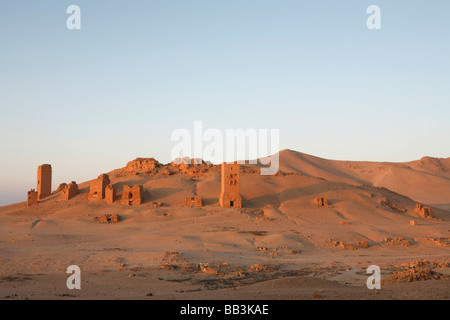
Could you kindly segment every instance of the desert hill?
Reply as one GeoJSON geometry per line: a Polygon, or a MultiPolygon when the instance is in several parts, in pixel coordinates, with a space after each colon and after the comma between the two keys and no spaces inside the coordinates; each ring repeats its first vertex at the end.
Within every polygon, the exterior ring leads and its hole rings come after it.
{"type": "Polygon", "coordinates": [[[368,185],[378,187],[384,187],[398,193],[409,197],[419,202],[436,205],[450,205],[450,158],[435,158],[425,157],[420,160],[402,163],[380,162],[347,161],[329,160],[290,150],[284,150],[279,153],[280,161],[280,170],[287,172],[295,172],[314,177],[320,177],[329,181],[342,182],[354,185],[368,185]]]}
{"type": "MultiPolygon", "coordinates": [[[[130,162],[124,167],[107,173],[120,198],[124,185],[143,184],[144,196],[141,206],[126,206],[117,201],[111,204],[88,200],[89,181],[79,184],[80,193],[68,201],[60,199],[60,190],[30,208],[23,203],[0,207],[0,296],[11,296],[11,291],[22,297],[31,290],[39,297],[56,298],[67,293],[65,286],[65,267],[74,264],[79,265],[89,282],[77,297],[98,298],[143,298],[150,287],[156,298],[218,298],[225,297],[258,298],[257,294],[238,289],[250,286],[255,293],[268,281],[282,281],[288,277],[306,277],[315,284],[336,290],[329,294],[338,297],[364,296],[368,290],[361,292],[365,283],[364,267],[375,263],[388,270],[397,270],[399,263],[409,262],[426,257],[439,275],[450,265],[448,250],[450,211],[433,206],[434,217],[425,219],[413,212],[419,200],[431,200],[435,203],[450,203],[444,191],[449,188],[448,159],[425,158],[409,163],[380,163],[325,160],[285,149],[280,154],[280,172],[274,176],[260,176],[258,165],[242,165],[241,170],[241,192],[244,209],[222,209],[218,204],[221,177],[220,167],[198,160],[191,164],[162,164],[152,158],[139,158],[130,162]],[[192,208],[183,206],[185,198],[194,195],[201,196],[204,207],[192,208]],[[119,215],[119,223],[96,223],[96,217],[110,214],[119,215]],[[316,197],[327,199],[327,206],[316,206],[312,203],[316,197]],[[354,290],[342,295],[344,283],[355,285],[354,290]],[[411,227],[410,220],[416,220],[419,224],[411,227]]],[[[448,289],[447,282],[442,282],[441,291],[448,289]]],[[[299,288],[291,287],[296,292],[287,298],[295,297],[299,288]]]]}

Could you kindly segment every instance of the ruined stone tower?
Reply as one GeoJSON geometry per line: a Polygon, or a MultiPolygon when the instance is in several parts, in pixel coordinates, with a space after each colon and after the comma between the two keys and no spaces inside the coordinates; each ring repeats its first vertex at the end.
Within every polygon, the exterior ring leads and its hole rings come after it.
{"type": "Polygon", "coordinates": [[[74,181],[73,180],[70,184],[65,186],[61,194],[60,198],[61,200],[65,200],[67,201],[71,199],[78,194],[79,191],[77,183],[74,181]]]}
{"type": "Polygon", "coordinates": [[[38,196],[37,192],[33,189],[31,189],[27,194],[27,207],[29,207],[37,204],[38,202],[38,196]]]}
{"type": "Polygon", "coordinates": [[[116,196],[116,191],[113,185],[111,184],[107,186],[105,190],[105,202],[109,204],[110,204],[114,203],[116,196]]]}
{"type": "Polygon", "coordinates": [[[38,199],[42,199],[50,195],[51,195],[52,172],[52,167],[48,164],[44,164],[38,167],[37,180],[37,185],[38,199]]]}
{"type": "Polygon", "coordinates": [[[92,180],[90,183],[90,192],[88,196],[89,201],[90,200],[103,200],[105,197],[105,191],[106,187],[110,184],[110,180],[108,175],[106,174],[101,174],[96,180],[92,180]]]}
{"type": "Polygon", "coordinates": [[[220,193],[219,203],[222,208],[242,208],[242,199],[240,195],[240,181],[239,177],[240,171],[240,165],[235,163],[231,164],[223,163],[222,166],[221,189],[221,195],[220,193]]]}
{"type": "Polygon", "coordinates": [[[143,186],[141,185],[134,185],[133,187],[127,186],[129,185],[124,185],[122,194],[121,203],[124,205],[131,205],[135,206],[137,205],[141,205],[143,197],[143,186]]]}

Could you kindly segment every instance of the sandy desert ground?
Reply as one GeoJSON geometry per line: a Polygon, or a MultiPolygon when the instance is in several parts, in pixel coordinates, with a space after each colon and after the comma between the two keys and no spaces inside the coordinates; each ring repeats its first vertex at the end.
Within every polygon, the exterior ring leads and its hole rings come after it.
{"type": "Polygon", "coordinates": [[[425,158],[407,163],[360,162],[327,160],[285,149],[280,154],[280,172],[275,176],[261,176],[257,165],[243,165],[241,173],[241,191],[244,209],[221,209],[218,203],[220,191],[220,166],[198,165],[189,166],[161,165],[152,160],[137,160],[108,174],[120,197],[123,185],[143,184],[144,188],[144,203],[140,206],[127,207],[117,201],[113,204],[88,200],[89,182],[80,183],[80,193],[68,202],[59,199],[60,192],[55,192],[35,206],[27,207],[26,202],[0,207],[0,299],[450,299],[450,159],[425,158]],[[81,269],[82,290],[68,290],[66,286],[66,267],[77,264],[81,269]],[[371,265],[381,266],[382,290],[368,290],[366,269],[371,265]],[[413,214],[417,202],[433,207],[434,218],[424,219],[413,214]],[[190,208],[182,206],[188,195],[200,195],[203,200],[203,208],[190,208]],[[119,215],[119,223],[100,224],[93,219],[106,214],[119,215]],[[312,206],[315,197],[325,197],[331,204],[326,207],[312,206]],[[356,241],[367,241],[368,248],[359,247],[356,241]],[[410,220],[417,220],[419,225],[411,226],[410,220]]]}

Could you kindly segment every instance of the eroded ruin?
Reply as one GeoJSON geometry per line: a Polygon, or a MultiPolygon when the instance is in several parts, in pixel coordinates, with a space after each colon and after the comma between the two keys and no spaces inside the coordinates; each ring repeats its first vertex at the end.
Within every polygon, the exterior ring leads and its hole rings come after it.
{"type": "Polygon", "coordinates": [[[121,203],[124,205],[128,205],[133,206],[140,205],[142,204],[143,196],[143,186],[141,185],[134,185],[133,187],[127,186],[129,185],[124,185],[121,199],[121,203]]]}
{"type": "Polygon", "coordinates": [[[242,208],[242,198],[240,194],[240,165],[236,163],[230,164],[224,163],[222,164],[221,185],[221,192],[219,200],[219,203],[222,208],[242,208]]]}
{"type": "Polygon", "coordinates": [[[128,162],[125,168],[124,168],[126,172],[133,173],[148,173],[152,172],[157,168],[161,166],[161,165],[156,159],[152,158],[136,158],[135,160],[128,162]]]}
{"type": "Polygon", "coordinates": [[[313,205],[316,206],[321,207],[325,207],[329,205],[329,203],[327,199],[322,197],[318,197],[313,200],[313,205]]]}
{"type": "Polygon", "coordinates": [[[95,217],[91,220],[102,224],[117,223],[118,223],[120,219],[119,215],[113,214],[107,214],[99,217],[95,217]]]}
{"type": "Polygon", "coordinates": [[[51,165],[47,164],[44,164],[38,167],[37,178],[37,186],[38,200],[42,199],[51,195],[52,175],[52,169],[51,165]]]}
{"type": "Polygon", "coordinates": [[[357,246],[361,248],[368,248],[368,241],[357,241],[357,246]]]}
{"type": "Polygon", "coordinates": [[[111,184],[107,186],[105,190],[105,203],[111,204],[115,201],[116,197],[116,191],[113,185],[112,186],[111,184]]]}
{"type": "Polygon", "coordinates": [[[421,217],[424,218],[430,218],[434,216],[433,212],[431,208],[418,203],[415,208],[414,213],[415,213],[421,217]]]}
{"type": "Polygon", "coordinates": [[[27,207],[29,207],[37,204],[38,202],[38,193],[34,190],[36,189],[31,189],[27,194],[27,207]]]}
{"type": "Polygon", "coordinates": [[[106,187],[110,184],[110,180],[108,175],[106,174],[101,174],[97,179],[90,182],[90,192],[88,198],[90,200],[103,200],[105,197],[105,193],[106,187]]]}
{"type": "Polygon", "coordinates": [[[71,183],[65,186],[61,194],[60,199],[63,200],[67,200],[67,201],[71,199],[78,194],[79,191],[77,183],[74,181],[71,182],[71,183]]]}
{"type": "Polygon", "coordinates": [[[184,206],[187,207],[202,207],[202,200],[200,196],[187,196],[185,199],[184,206]]]}
{"type": "Polygon", "coordinates": [[[63,191],[64,189],[67,185],[66,183],[61,183],[58,187],[56,191],[53,192],[57,193],[63,191]]]}

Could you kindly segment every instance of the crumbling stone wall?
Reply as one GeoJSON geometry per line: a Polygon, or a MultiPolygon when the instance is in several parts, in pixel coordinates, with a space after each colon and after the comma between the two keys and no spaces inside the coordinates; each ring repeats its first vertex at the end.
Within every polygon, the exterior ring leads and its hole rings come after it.
{"type": "Polygon", "coordinates": [[[108,214],[98,217],[94,217],[92,221],[104,224],[117,223],[120,221],[120,216],[119,216],[115,214],[108,214]]]}
{"type": "Polygon", "coordinates": [[[368,241],[357,241],[357,246],[361,248],[368,248],[368,241]]]}
{"type": "Polygon", "coordinates": [[[116,195],[116,191],[114,187],[111,184],[107,186],[105,192],[105,202],[109,204],[111,204],[115,201],[116,195]]]}
{"type": "Polygon", "coordinates": [[[240,165],[236,163],[230,164],[226,163],[222,163],[221,188],[221,192],[219,200],[219,203],[222,208],[242,208],[242,198],[240,194],[240,165]]]}
{"type": "Polygon", "coordinates": [[[313,204],[314,206],[325,207],[329,205],[328,200],[326,198],[320,197],[318,197],[314,199],[313,204]]]}
{"type": "Polygon", "coordinates": [[[420,217],[425,218],[432,217],[434,216],[433,212],[431,208],[418,203],[415,208],[414,213],[418,214],[420,217]]]}
{"type": "Polygon", "coordinates": [[[133,187],[127,186],[129,185],[124,185],[121,199],[121,203],[125,205],[134,205],[132,206],[140,205],[142,204],[143,196],[143,186],[141,185],[134,185],[133,187]]]}
{"type": "Polygon", "coordinates": [[[66,183],[61,183],[58,187],[56,191],[54,192],[57,193],[63,191],[67,185],[66,183]]]}
{"type": "Polygon", "coordinates": [[[78,194],[79,190],[77,183],[74,181],[73,180],[70,184],[65,186],[60,197],[61,200],[67,200],[67,201],[71,199],[78,194]]]}
{"type": "Polygon", "coordinates": [[[90,182],[90,192],[88,198],[90,200],[103,200],[105,197],[105,191],[106,187],[110,184],[110,180],[108,175],[106,174],[101,174],[97,179],[90,182]]]}
{"type": "Polygon", "coordinates": [[[38,199],[42,199],[51,195],[52,175],[52,169],[51,165],[47,164],[44,164],[38,167],[37,178],[37,187],[38,199]]]}
{"type": "Polygon", "coordinates": [[[202,200],[200,196],[187,196],[185,199],[185,201],[184,206],[189,207],[202,207],[202,200]]]}
{"type": "Polygon", "coordinates": [[[27,207],[29,207],[37,204],[38,202],[38,193],[34,190],[36,189],[31,189],[27,194],[27,207]]]}

